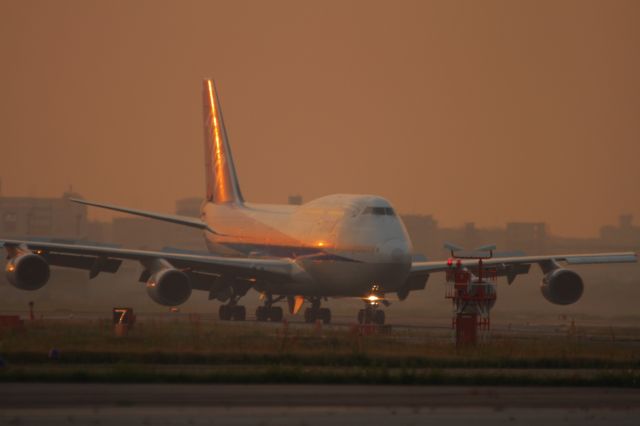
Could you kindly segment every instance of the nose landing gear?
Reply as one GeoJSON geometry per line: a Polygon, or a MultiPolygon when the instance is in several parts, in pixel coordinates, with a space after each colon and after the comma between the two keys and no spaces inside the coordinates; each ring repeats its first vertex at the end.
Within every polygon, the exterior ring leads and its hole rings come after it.
{"type": "Polygon", "coordinates": [[[385,321],[385,312],[377,307],[372,307],[369,305],[363,309],[359,310],[358,315],[358,320],[359,324],[369,324],[384,325],[385,321]]]}
{"type": "Polygon", "coordinates": [[[369,324],[384,325],[385,321],[385,312],[380,307],[381,304],[388,306],[389,302],[385,300],[383,295],[379,291],[379,287],[375,284],[371,290],[371,294],[363,299],[365,305],[364,309],[359,310],[358,315],[358,324],[369,324]]]}

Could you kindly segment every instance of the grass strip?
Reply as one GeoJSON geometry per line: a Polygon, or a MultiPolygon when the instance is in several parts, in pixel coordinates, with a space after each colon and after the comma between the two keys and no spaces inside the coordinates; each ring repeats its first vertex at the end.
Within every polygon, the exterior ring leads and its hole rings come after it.
{"type": "MultiPolygon", "coordinates": [[[[481,357],[463,354],[455,357],[397,356],[386,356],[370,354],[307,354],[221,353],[183,352],[113,352],[72,351],[61,353],[60,359],[54,362],[64,364],[107,364],[128,363],[173,365],[182,364],[205,365],[223,365],[227,364],[269,366],[318,366],[341,367],[388,368],[510,368],[552,369],[640,369],[640,360],[619,360],[596,358],[575,357],[571,356],[548,358],[481,357]]],[[[49,362],[46,352],[10,352],[3,357],[7,365],[16,365],[49,362]]]]}
{"type": "Polygon", "coordinates": [[[342,369],[333,371],[308,369],[292,366],[272,366],[259,369],[206,372],[159,372],[133,365],[120,365],[115,368],[101,371],[93,371],[84,369],[50,370],[31,371],[27,369],[13,368],[0,372],[0,382],[36,382],[101,383],[225,383],[246,384],[279,383],[302,384],[374,384],[421,385],[532,386],[584,386],[640,388],[640,372],[627,370],[617,371],[609,371],[587,376],[564,376],[502,372],[463,374],[437,369],[422,371],[405,370],[393,372],[383,368],[364,368],[342,369]]]}

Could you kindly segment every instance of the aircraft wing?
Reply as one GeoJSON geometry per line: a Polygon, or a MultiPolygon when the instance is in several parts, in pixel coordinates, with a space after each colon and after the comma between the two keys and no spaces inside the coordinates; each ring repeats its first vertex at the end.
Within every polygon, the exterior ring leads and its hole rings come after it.
{"type": "MultiPolygon", "coordinates": [[[[227,274],[244,279],[266,279],[270,281],[284,281],[290,279],[299,267],[292,261],[287,259],[249,258],[238,258],[189,253],[137,250],[97,245],[18,240],[0,240],[0,247],[4,247],[10,255],[12,251],[30,251],[43,257],[50,265],[89,270],[91,279],[101,272],[115,273],[123,260],[131,260],[140,261],[143,265],[155,260],[164,260],[177,269],[193,273],[222,275],[227,274]]],[[[204,290],[209,288],[198,288],[204,290]]]]}
{"type": "Polygon", "coordinates": [[[75,203],[111,210],[144,217],[190,227],[205,230],[215,234],[219,234],[215,230],[198,218],[167,214],[158,213],[144,210],[135,209],[104,203],[100,203],[74,198],[70,198],[69,200],[75,203]]]}
{"type": "MultiPolygon", "coordinates": [[[[548,265],[558,262],[564,262],[571,265],[580,264],[627,263],[633,263],[637,262],[637,255],[633,252],[621,252],[616,253],[577,254],[559,255],[523,256],[495,257],[483,259],[483,266],[490,268],[495,268],[498,275],[505,275],[512,281],[516,275],[528,272],[529,268],[532,264],[538,264],[544,269],[548,265]]],[[[411,275],[423,275],[431,273],[442,272],[452,268],[447,259],[440,261],[420,261],[412,263],[411,271],[411,275]]],[[[478,259],[460,259],[461,266],[471,269],[477,268],[478,263],[478,259]]],[[[453,262],[457,262],[456,258],[453,262]]]]}

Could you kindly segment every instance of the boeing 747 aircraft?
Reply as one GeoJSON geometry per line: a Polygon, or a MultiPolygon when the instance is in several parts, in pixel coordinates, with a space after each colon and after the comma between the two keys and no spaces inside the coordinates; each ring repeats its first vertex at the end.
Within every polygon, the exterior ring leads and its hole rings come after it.
{"type": "MultiPolygon", "coordinates": [[[[46,284],[50,275],[50,265],[88,270],[91,279],[102,272],[115,273],[123,260],[138,261],[144,268],[139,280],[146,283],[147,293],[157,303],[168,306],[180,305],[188,300],[193,290],[207,291],[210,298],[223,302],[218,311],[221,320],[246,320],[246,309],[238,302],[251,288],[264,295],[264,305],[257,309],[256,318],[261,321],[281,321],[284,312],[276,303],[287,300],[291,313],[297,313],[306,301],[305,320],[330,322],[332,312],[321,304],[331,297],[361,297],[365,305],[358,315],[359,322],[385,323],[384,312],[379,306],[387,294],[395,293],[401,301],[412,291],[424,289],[429,275],[445,271],[451,267],[448,261],[412,261],[412,244],[403,223],[390,203],[380,196],[339,194],[325,196],[299,206],[254,204],[244,200],[239,184],[215,85],[212,80],[205,80],[203,87],[206,195],[199,218],[169,215],[80,200],[74,202],[202,229],[210,254],[169,251],[143,251],[86,244],[66,244],[28,240],[0,240],[8,255],[6,270],[9,282],[21,290],[38,290],[46,284]]],[[[578,264],[637,262],[636,253],[627,253],[502,257],[490,257],[483,263],[512,282],[518,274],[528,273],[531,264],[538,264],[544,275],[541,287],[543,296],[553,304],[572,304],[582,296],[584,282],[577,273],[562,267],[559,263],[578,264]]],[[[461,260],[460,267],[472,270],[477,266],[476,259],[461,260]]]]}

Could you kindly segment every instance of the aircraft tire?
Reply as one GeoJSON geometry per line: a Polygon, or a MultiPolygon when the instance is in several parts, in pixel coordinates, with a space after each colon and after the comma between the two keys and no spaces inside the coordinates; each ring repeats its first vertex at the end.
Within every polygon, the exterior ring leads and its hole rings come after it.
{"type": "Polygon", "coordinates": [[[257,322],[258,321],[265,322],[268,320],[268,309],[264,306],[258,306],[255,313],[257,322]]]}
{"type": "Polygon", "coordinates": [[[329,324],[331,321],[331,313],[330,309],[326,308],[323,308],[319,309],[317,317],[322,320],[324,324],[329,324]]]}
{"type": "Polygon", "coordinates": [[[384,325],[385,321],[385,312],[381,310],[378,310],[373,313],[373,323],[379,325],[384,325]]]}
{"type": "Polygon", "coordinates": [[[358,319],[360,324],[370,324],[375,323],[376,313],[381,311],[375,311],[377,310],[368,309],[361,309],[358,315],[358,319]]]}
{"type": "Polygon", "coordinates": [[[317,311],[311,308],[307,308],[306,310],[305,308],[304,318],[306,323],[311,323],[315,322],[317,315],[317,311]]]}
{"type": "Polygon", "coordinates": [[[271,307],[269,310],[269,317],[272,322],[281,322],[283,318],[283,311],[281,307],[277,306],[275,307],[271,307]]]}
{"type": "Polygon", "coordinates": [[[244,306],[240,305],[237,305],[232,308],[232,319],[236,321],[245,321],[246,317],[246,310],[244,306]]]}
{"type": "Polygon", "coordinates": [[[219,318],[220,320],[225,321],[231,320],[231,316],[232,312],[229,305],[220,305],[219,310],[219,318]]]}

